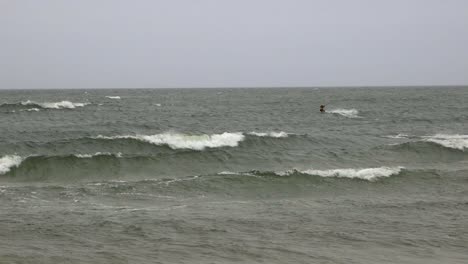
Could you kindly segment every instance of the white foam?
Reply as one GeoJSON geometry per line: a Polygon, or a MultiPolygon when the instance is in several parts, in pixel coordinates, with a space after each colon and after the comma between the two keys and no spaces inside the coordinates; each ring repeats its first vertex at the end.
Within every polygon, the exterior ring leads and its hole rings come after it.
{"type": "Polygon", "coordinates": [[[431,142],[444,146],[444,147],[462,150],[468,149],[468,135],[462,135],[456,134],[452,135],[446,134],[435,134],[437,135],[423,137],[425,141],[431,142]]]}
{"type": "Polygon", "coordinates": [[[330,113],[337,114],[341,115],[345,117],[352,118],[360,118],[362,117],[358,116],[359,111],[355,109],[331,109],[333,110],[328,110],[325,112],[330,113]]]}
{"type": "Polygon", "coordinates": [[[167,133],[151,135],[132,135],[114,136],[108,137],[99,135],[97,138],[108,139],[135,139],[157,145],[167,145],[173,149],[185,149],[202,150],[206,148],[229,147],[234,147],[238,146],[239,142],[243,141],[245,137],[242,133],[230,133],[226,132],[221,134],[205,135],[190,135],[175,133],[167,133]]]}
{"type": "Polygon", "coordinates": [[[253,173],[249,172],[237,172],[227,171],[223,171],[216,174],[219,175],[231,175],[248,176],[252,176],[256,177],[257,176],[253,173]]]}
{"type": "Polygon", "coordinates": [[[261,137],[267,137],[280,138],[284,138],[288,137],[288,133],[282,131],[278,132],[251,132],[247,134],[261,137]]]}
{"type": "Polygon", "coordinates": [[[103,152],[97,152],[94,154],[74,154],[75,157],[82,158],[90,158],[98,156],[115,156],[119,158],[122,157],[122,153],[120,152],[113,154],[115,153],[103,152]]]}
{"type": "Polygon", "coordinates": [[[15,155],[7,155],[1,158],[0,159],[0,175],[9,172],[11,168],[19,166],[23,160],[24,159],[19,156],[15,155]]]}
{"type": "Polygon", "coordinates": [[[21,102],[22,105],[38,105],[44,108],[53,109],[61,109],[65,108],[69,109],[73,109],[77,107],[83,107],[88,104],[86,103],[75,103],[68,101],[52,102],[48,102],[40,103],[28,100],[24,102],[21,102]]]}
{"type": "Polygon", "coordinates": [[[409,135],[401,133],[400,133],[396,135],[392,135],[386,136],[384,137],[395,139],[405,139],[409,137],[409,135]]]}
{"type": "MultiPolygon", "coordinates": [[[[324,177],[336,177],[351,178],[355,178],[367,180],[372,181],[378,178],[383,177],[387,177],[398,174],[405,167],[379,167],[377,168],[371,168],[349,169],[340,169],[320,170],[316,170],[312,169],[303,171],[300,172],[302,173],[324,177]]],[[[292,172],[288,172],[288,174],[292,172]]]]}
{"type": "Polygon", "coordinates": [[[122,98],[119,96],[104,96],[107,98],[111,99],[115,99],[119,100],[122,98]]]}

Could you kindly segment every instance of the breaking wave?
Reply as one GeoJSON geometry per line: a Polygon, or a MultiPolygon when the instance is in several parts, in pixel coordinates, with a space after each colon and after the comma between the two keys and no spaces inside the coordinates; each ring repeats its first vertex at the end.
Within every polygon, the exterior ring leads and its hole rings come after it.
{"type": "Polygon", "coordinates": [[[355,178],[372,181],[382,177],[388,177],[392,175],[398,175],[404,167],[379,167],[377,168],[350,169],[341,169],[321,170],[317,170],[309,169],[311,170],[302,171],[302,173],[324,177],[355,178]]]}
{"type": "Polygon", "coordinates": [[[100,135],[96,138],[109,140],[118,139],[133,139],[157,145],[166,145],[173,149],[182,149],[203,150],[206,148],[229,147],[236,147],[246,137],[241,133],[230,133],[226,132],[221,134],[205,135],[192,135],[167,133],[151,135],[133,135],[111,136],[104,136],[100,135]]]}
{"type": "Polygon", "coordinates": [[[444,147],[449,148],[456,149],[464,151],[466,149],[468,149],[468,135],[460,135],[436,134],[437,135],[423,137],[425,141],[435,143],[444,147]]]}
{"type": "Polygon", "coordinates": [[[52,102],[48,102],[40,103],[28,100],[29,101],[21,102],[22,105],[38,106],[42,108],[51,109],[62,109],[64,108],[69,109],[73,109],[77,107],[83,107],[88,104],[86,103],[75,103],[68,101],[52,102]]]}
{"type": "Polygon", "coordinates": [[[400,174],[404,167],[398,166],[400,167],[388,167],[366,168],[354,168],[340,169],[318,170],[312,169],[300,171],[301,170],[291,170],[280,172],[262,172],[258,171],[244,172],[236,172],[224,171],[217,174],[219,175],[231,175],[254,176],[259,176],[271,174],[278,176],[291,176],[300,174],[305,175],[324,177],[348,178],[355,179],[359,179],[371,181],[375,181],[379,178],[388,177],[400,174]]]}
{"type": "Polygon", "coordinates": [[[23,160],[20,156],[14,155],[7,155],[1,158],[0,159],[0,175],[8,172],[14,167],[16,167],[20,165],[23,160]]]}
{"type": "Polygon", "coordinates": [[[403,134],[399,134],[396,136],[386,136],[387,138],[398,139],[407,139],[410,140],[402,143],[398,143],[390,144],[391,147],[396,148],[403,150],[424,151],[422,153],[431,154],[437,149],[431,150],[426,148],[434,148],[444,148],[450,150],[465,151],[468,147],[468,135],[451,134],[438,134],[430,136],[424,136],[420,137],[414,136],[410,136],[403,134]]]}
{"type": "Polygon", "coordinates": [[[87,103],[77,103],[68,101],[52,102],[37,102],[29,100],[25,101],[23,101],[19,103],[5,103],[0,105],[0,107],[13,109],[21,108],[19,109],[24,108],[26,107],[25,111],[39,111],[39,109],[73,109],[79,107],[83,107],[89,104],[87,103]]]}
{"type": "Polygon", "coordinates": [[[325,112],[329,113],[336,114],[349,118],[362,118],[358,115],[359,111],[355,109],[331,109],[333,110],[328,110],[325,112]]]}
{"type": "Polygon", "coordinates": [[[122,139],[130,139],[148,143],[160,146],[165,145],[173,149],[180,149],[203,150],[207,148],[234,147],[238,147],[239,143],[245,140],[246,135],[258,137],[284,138],[289,136],[286,132],[252,132],[245,134],[241,132],[223,132],[225,133],[206,135],[208,134],[197,135],[193,135],[178,133],[166,133],[151,135],[126,135],[108,136],[98,135],[95,139],[113,140],[122,139]]]}

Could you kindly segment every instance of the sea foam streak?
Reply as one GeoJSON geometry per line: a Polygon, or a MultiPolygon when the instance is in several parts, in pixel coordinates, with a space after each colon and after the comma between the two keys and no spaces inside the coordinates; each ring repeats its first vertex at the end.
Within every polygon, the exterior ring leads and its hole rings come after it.
{"type": "Polygon", "coordinates": [[[443,146],[449,148],[458,149],[463,151],[468,148],[468,135],[460,135],[436,134],[437,135],[423,137],[425,141],[430,142],[432,142],[443,146]]]}
{"type": "Polygon", "coordinates": [[[99,156],[114,156],[118,158],[120,158],[122,157],[122,153],[120,152],[113,154],[115,153],[103,152],[97,152],[94,154],[72,154],[76,157],[81,158],[91,158],[99,156]]]}
{"type": "Polygon", "coordinates": [[[0,175],[9,172],[12,167],[16,167],[20,165],[23,160],[20,156],[14,155],[7,155],[1,158],[0,159],[0,175]]]}
{"type": "Polygon", "coordinates": [[[325,112],[330,113],[337,114],[341,115],[345,117],[352,118],[360,118],[362,117],[358,116],[359,111],[355,109],[331,109],[333,110],[328,110],[325,112]]]}
{"type": "Polygon", "coordinates": [[[205,135],[192,135],[167,133],[151,135],[132,135],[114,136],[108,137],[99,135],[97,138],[106,139],[133,139],[142,141],[157,145],[167,145],[173,149],[184,149],[203,150],[207,148],[230,147],[234,147],[238,146],[239,142],[243,141],[245,137],[242,133],[230,133],[226,132],[221,134],[205,135]]]}
{"type": "Polygon", "coordinates": [[[73,109],[77,107],[83,107],[88,104],[86,103],[75,103],[68,101],[52,102],[48,102],[40,103],[28,100],[24,102],[21,102],[22,105],[35,105],[39,106],[43,108],[54,109],[62,109],[64,108],[69,109],[73,109]]]}
{"type": "Polygon", "coordinates": [[[261,137],[267,137],[280,138],[284,138],[288,137],[288,133],[281,131],[279,132],[266,132],[268,133],[262,132],[253,132],[247,133],[250,135],[261,137]]]}
{"type": "Polygon", "coordinates": [[[396,135],[391,135],[385,136],[386,138],[397,139],[405,139],[409,138],[409,135],[401,133],[400,133],[396,135]]]}

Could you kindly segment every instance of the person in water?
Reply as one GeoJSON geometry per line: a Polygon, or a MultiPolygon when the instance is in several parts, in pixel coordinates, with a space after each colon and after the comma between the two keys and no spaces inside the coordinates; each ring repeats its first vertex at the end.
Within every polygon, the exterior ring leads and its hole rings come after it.
{"type": "Polygon", "coordinates": [[[325,105],[320,105],[320,112],[323,113],[325,112],[325,108],[324,110],[325,105]]]}

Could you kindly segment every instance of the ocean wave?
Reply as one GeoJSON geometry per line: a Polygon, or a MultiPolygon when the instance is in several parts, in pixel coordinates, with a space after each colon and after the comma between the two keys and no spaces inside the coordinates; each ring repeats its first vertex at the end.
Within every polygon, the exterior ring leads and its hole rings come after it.
{"type": "Polygon", "coordinates": [[[288,133],[282,131],[278,132],[251,132],[247,134],[250,135],[261,137],[265,137],[280,138],[284,138],[288,137],[288,133]]]}
{"type": "Polygon", "coordinates": [[[239,143],[245,140],[246,136],[280,138],[286,138],[290,134],[280,131],[282,132],[251,132],[245,134],[241,132],[225,132],[221,134],[210,134],[192,135],[180,133],[166,133],[150,135],[123,135],[109,136],[99,135],[93,139],[113,140],[124,139],[131,139],[160,146],[165,145],[173,149],[180,149],[203,150],[207,148],[233,147],[237,147],[239,143]]]}
{"type": "Polygon", "coordinates": [[[359,111],[355,109],[333,109],[331,110],[327,110],[326,113],[338,114],[339,115],[349,118],[360,118],[362,117],[358,115],[359,111]]]}
{"type": "Polygon", "coordinates": [[[22,105],[27,106],[38,106],[42,108],[51,109],[73,109],[77,107],[83,107],[88,104],[86,103],[74,103],[69,101],[51,102],[46,102],[40,103],[28,100],[24,102],[21,102],[22,105]]]}
{"type": "Polygon", "coordinates": [[[453,135],[445,134],[435,134],[437,135],[423,137],[424,141],[435,143],[440,145],[444,147],[461,150],[463,151],[468,148],[468,135],[461,135],[457,134],[453,135]]]}
{"type": "Polygon", "coordinates": [[[402,133],[400,133],[396,135],[391,135],[385,136],[383,137],[394,139],[405,139],[409,138],[409,135],[402,133]]]}
{"type": "Polygon", "coordinates": [[[72,155],[78,158],[91,158],[101,156],[114,156],[120,158],[122,157],[122,153],[120,152],[116,153],[102,152],[97,152],[94,154],[74,154],[72,155]]]}
{"type": "Polygon", "coordinates": [[[404,167],[380,167],[376,168],[344,169],[317,170],[313,169],[302,171],[302,173],[316,176],[327,177],[350,178],[355,178],[372,181],[382,177],[387,177],[399,174],[404,167]]]}
{"type": "Polygon", "coordinates": [[[104,96],[107,98],[111,99],[115,99],[119,100],[122,98],[119,96],[104,96]]]}
{"type": "Polygon", "coordinates": [[[19,166],[23,160],[23,158],[19,156],[15,155],[7,155],[0,158],[0,175],[4,174],[10,171],[11,169],[11,168],[19,166]]]}
{"type": "Polygon", "coordinates": [[[151,135],[132,135],[110,136],[104,136],[100,135],[95,138],[111,140],[115,139],[133,139],[157,145],[166,145],[173,149],[182,149],[203,150],[206,148],[231,147],[237,147],[239,143],[244,140],[245,136],[241,133],[232,133],[227,132],[220,134],[204,135],[191,135],[175,133],[167,133],[151,135]]]}
{"type": "Polygon", "coordinates": [[[253,171],[247,172],[238,172],[224,171],[217,174],[220,175],[228,175],[251,176],[263,176],[271,174],[278,176],[291,176],[300,174],[305,175],[324,177],[349,178],[353,179],[353,178],[371,181],[375,181],[379,178],[385,177],[389,177],[393,175],[397,175],[405,168],[400,166],[398,167],[388,167],[366,168],[354,168],[340,169],[318,170],[313,169],[305,170],[296,170],[296,169],[284,171],[272,172],[253,171]]]}

